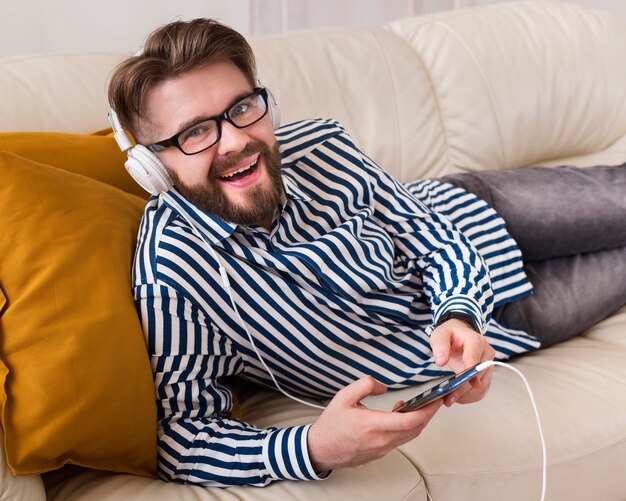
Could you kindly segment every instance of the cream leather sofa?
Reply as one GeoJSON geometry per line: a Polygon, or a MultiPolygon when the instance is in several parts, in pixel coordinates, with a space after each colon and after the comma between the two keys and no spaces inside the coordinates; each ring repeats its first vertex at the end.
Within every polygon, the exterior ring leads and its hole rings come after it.
{"type": "MultiPolygon", "coordinates": [[[[337,118],[372,157],[403,181],[461,171],[513,168],[526,165],[615,164],[626,162],[626,27],[606,14],[562,2],[508,4],[400,20],[383,27],[316,30],[253,40],[263,84],[273,89],[281,106],[283,122],[319,116],[337,118]]],[[[443,409],[418,439],[369,464],[337,471],[322,482],[278,482],[266,488],[209,489],[92,470],[72,474],[46,475],[45,489],[40,476],[14,477],[0,460],[0,500],[123,500],[253,500],[296,499],[335,500],[426,500],[428,490],[434,500],[539,500],[541,483],[541,448],[531,406],[522,382],[512,373],[497,367],[489,395],[479,404],[443,409]]],[[[546,437],[548,457],[547,500],[626,500],[626,307],[592,329],[563,344],[516,359],[512,363],[526,375],[536,395],[546,437]]],[[[107,127],[104,85],[109,71],[125,54],[101,53],[64,55],[29,55],[0,60],[0,131],[42,130],[86,133],[107,127]]],[[[248,387],[241,396],[245,419],[260,426],[312,422],[318,413],[268,390],[248,387]]],[[[416,390],[406,390],[367,400],[366,405],[388,410],[397,399],[410,397],[416,390]]]]}

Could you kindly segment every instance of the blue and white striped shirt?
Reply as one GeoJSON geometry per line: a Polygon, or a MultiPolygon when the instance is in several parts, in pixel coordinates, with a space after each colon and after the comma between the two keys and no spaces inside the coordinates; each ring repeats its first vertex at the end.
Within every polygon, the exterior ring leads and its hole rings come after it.
{"type": "Polygon", "coordinates": [[[540,343],[525,333],[504,328],[491,319],[492,308],[532,293],[522,268],[521,254],[494,210],[466,191],[435,180],[423,180],[404,187],[358,150],[349,137],[335,121],[313,120],[289,124],[276,131],[282,154],[282,174],[286,195],[269,232],[263,228],[232,225],[200,211],[173,189],[148,201],[140,230],[134,268],[134,293],[152,362],[158,407],[159,472],[163,479],[222,486],[242,484],[264,485],[276,479],[318,479],[309,460],[306,443],[309,426],[260,429],[228,416],[232,408],[232,394],[222,378],[237,375],[270,387],[274,386],[238,320],[220,274],[220,266],[210,249],[217,254],[232,286],[232,297],[260,353],[284,390],[310,397],[329,397],[356,379],[369,374],[392,389],[423,382],[445,373],[433,363],[428,336],[439,317],[449,310],[468,312],[475,319],[501,359],[536,348],[540,343]]]}

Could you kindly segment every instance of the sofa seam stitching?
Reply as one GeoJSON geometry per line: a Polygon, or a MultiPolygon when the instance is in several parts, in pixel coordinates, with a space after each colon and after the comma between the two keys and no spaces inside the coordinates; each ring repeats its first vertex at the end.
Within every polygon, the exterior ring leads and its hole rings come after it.
{"type": "Polygon", "coordinates": [[[448,131],[446,127],[440,98],[433,81],[433,76],[425,62],[421,53],[403,38],[399,37],[407,44],[415,54],[421,65],[424,71],[435,103],[437,115],[439,116],[439,122],[444,139],[445,155],[447,159],[446,164],[447,169],[453,168],[452,156],[450,150],[450,144],[448,131]]]}
{"type": "Polygon", "coordinates": [[[502,133],[502,122],[495,105],[493,90],[489,84],[482,66],[480,65],[472,50],[462,37],[450,26],[437,19],[434,24],[441,27],[457,40],[465,49],[467,54],[474,64],[485,86],[497,126],[498,141],[500,146],[500,150],[502,159],[502,164],[506,166],[507,162],[502,133]]]}
{"type": "MultiPolygon", "coordinates": [[[[387,54],[382,49],[382,47],[378,38],[373,31],[369,31],[371,37],[372,37],[385,65],[387,77],[391,84],[394,91],[394,100],[395,106],[393,107],[394,119],[394,135],[397,139],[396,146],[396,150],[398,155],[400,166],[399,164],[400,177],[404,180],[404,161],[401,134],[399,128],[399,122],[400,120],[398,110],[398,105],[397,82],[393,75],[387,54]]],[[[393,35],[398,38],[396,34],[393,35]]]]}

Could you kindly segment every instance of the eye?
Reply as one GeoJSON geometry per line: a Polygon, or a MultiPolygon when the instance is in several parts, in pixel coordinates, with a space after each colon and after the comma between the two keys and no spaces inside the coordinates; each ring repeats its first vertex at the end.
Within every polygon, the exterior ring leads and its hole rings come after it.
{"type": "Polygon", "coordinates": [[[194,142],[202,141],[215,135],[216,125],[214,121],[204,121],[184,131],[179,138],[179,143],[183,144],[187,142],[194,142]]]}
{"type": "Polygon", "coordinates": [[[198,126],[189,130],[185,136],[187,137],[185,138],[193,138],[201,135],[205,133],[206,129],[204,126],[198,126]]]}
{"type": "Polygon", "coordinates": [[[230,116],[234,118],[240,116],[244,114],[249,110],[251,106],[249,102],[250,101],[245,101],[241,102],[236,105],[231,109],[230,116]]]}

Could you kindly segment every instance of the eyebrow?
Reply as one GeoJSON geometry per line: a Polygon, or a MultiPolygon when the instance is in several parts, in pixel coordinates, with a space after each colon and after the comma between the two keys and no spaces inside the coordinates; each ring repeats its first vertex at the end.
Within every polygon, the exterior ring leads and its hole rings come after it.
{"type": "Polygon", "coordinates": [[[227,111],[244,98],[255,92],[255,88],[251,90],[243,91],[235,96],[229,103],[222,113],[216,115],[210,116],[200,115],[179,124],[176,130],[177,130],[176,134],[198,123],[208,119],[223,115],[223,113],[227,111]]]}

